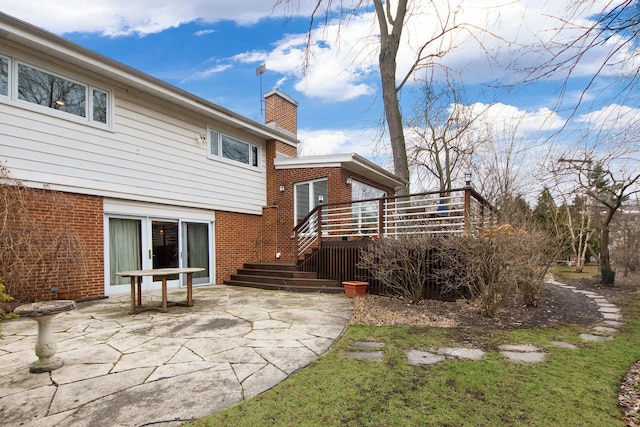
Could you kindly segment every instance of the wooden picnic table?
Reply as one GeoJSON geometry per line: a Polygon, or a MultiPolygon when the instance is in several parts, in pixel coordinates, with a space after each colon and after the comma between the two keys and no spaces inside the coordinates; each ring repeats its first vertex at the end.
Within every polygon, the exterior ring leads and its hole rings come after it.
{"type": "Polygon", "coordinates": [[[116,275],[123,277],[130,277],[131,289],[131,310],[128,314],[135,314],[143,311],[152,310],[167,311],[167,307],[175,305],[193,307],[192,275],[196,272],[204,271],[204,268],[191,267],[189,268],[168,268],[117,272],[116,275]],[[142,278],[145,276],[160,276],[162,283],[162,307],[149,306],[142,307],[142,278]],[[187,294],[187,299],[183,302],[167,302],[167,277],[176,274],[186,274],[187,294]],[[137,305],[136,302],[136,288],[137,290],[137,305]]]}

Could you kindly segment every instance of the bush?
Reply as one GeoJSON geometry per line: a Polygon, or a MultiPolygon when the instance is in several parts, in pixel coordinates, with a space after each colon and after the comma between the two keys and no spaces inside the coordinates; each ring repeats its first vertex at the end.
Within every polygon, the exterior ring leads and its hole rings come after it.
{"type": "Polygon", "coordinates": [[[613,286],[615,281],[615,271],[609,267],[602,267],[601,270],[602,280],[602,284],[608,286],[613,286]]]}
{"type": "Polygon", "coordinates": [[[423,299],[427,285],[437,278],[435,271],[435,265],[432,255],[433,251],[441,247],[440,238],[426,235],[402,236],[396,238],[385,238],[362,252],[358,268],[367,269],[375,279],[381,282],[389,293],[402,296],[409,299],[415,304],[423,299]]]}
{"type": "Polygon", "coordinates": [[[440,274],[446,286],[455,289],[468,286],[472,299],[480,300],[485,316],[493,317],[507,297],[520,298],[526,306],[536,306],[541,288],[550,263],[554,258],[556,251],[545,233],[535,230],[517,229],[508,224],[492,227],[478,237],[457,237],[444,240],[447,244],[446,250],[440,251],[442,268],[440,274]]]}

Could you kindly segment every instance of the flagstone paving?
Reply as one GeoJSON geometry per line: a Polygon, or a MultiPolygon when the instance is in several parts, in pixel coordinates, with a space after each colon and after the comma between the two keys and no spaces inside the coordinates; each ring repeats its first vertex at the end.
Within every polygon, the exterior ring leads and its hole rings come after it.
{"type": "MultiPolygon", "coordinates": [[[[64,366],[49,373],[31,374],[28,365],[37,359],[34,350],[37,333],[37,324],[28,318],[2,322],[4,337],[0,343],[0,425],[45,426],[139,426],[144,425],[177,426],[187,421],[208,415],[269,389],[326,352],[345,329],[352,312],[352,301],[343,295],[280,292],[217,285],[194,288],[195,305],[191,307],[170,307],[167,313],[149,312],[129,316],[129,294],[94,302],[79,303],[77,310],[60,314],[51,323],[57,346],[57,355],[65,362],[64,366]]],[[[159,293],[146,291],[143,295],[146,301],[160,301],[159,293]]],[[[184,299],[185,290],[171,290],[168,299],[184,299]]]]}

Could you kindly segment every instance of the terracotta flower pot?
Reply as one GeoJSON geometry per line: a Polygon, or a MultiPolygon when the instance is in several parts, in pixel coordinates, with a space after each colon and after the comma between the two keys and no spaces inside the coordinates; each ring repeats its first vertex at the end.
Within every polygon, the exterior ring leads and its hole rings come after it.
{"type": "Polygon", "coordinates": [[[352,298],[357,295],[365,295],[368,284],[368,282],[352,281],[346,281],[342,283],[344,287],[345,291],[345,295],[350,298],[352,298]]]}

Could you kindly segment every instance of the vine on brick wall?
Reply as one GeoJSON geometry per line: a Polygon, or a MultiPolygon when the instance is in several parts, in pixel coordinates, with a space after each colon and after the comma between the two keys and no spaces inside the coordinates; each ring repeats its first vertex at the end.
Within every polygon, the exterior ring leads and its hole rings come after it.
{"type": "Polygon", "coordinates": [[[87,255],[82,242],[77,233],[66,228],[64,221],[56,220],[56,215],[73,207],[66,194],[46,189],[46,192],[28,188],[20,181],[12,177],[9,170],[0,164],[0,273],[7,293],[27,302],[52,299],[64,293],[72,297],[72,283],[80,283],[87,278],[87,255]]]}

